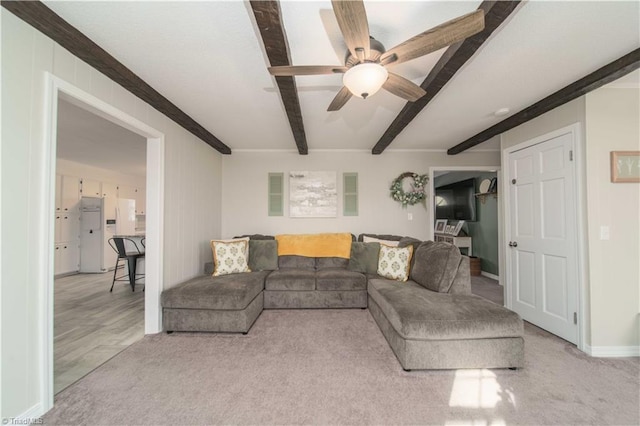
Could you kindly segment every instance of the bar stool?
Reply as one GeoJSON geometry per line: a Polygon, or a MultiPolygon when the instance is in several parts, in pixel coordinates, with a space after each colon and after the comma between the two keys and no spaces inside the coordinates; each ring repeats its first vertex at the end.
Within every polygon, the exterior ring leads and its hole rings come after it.
{"type": "Polygon", "coordinates": [[[140,250],[137,245],[132,239],[120,237],[109,238],[108,243],[117,254],[117,259],[114,271],[114,275],[110,292],[112,292],[114,285],[116,281],[127,281],[127,276],[133,292],[135,290],[135,282],[144,277],[144,274],[136,274],[136,268],[138,259],[145,257],[145,253],[140,250]],[[128,273],[117,277],[117,270],[124,268],[124,261],[121,265],[120,260],[125,261],[126,259],[128,267],[128,273]],[[130,243],[136,250],[127,252],[126,249],[125,241],[130,243]]]}

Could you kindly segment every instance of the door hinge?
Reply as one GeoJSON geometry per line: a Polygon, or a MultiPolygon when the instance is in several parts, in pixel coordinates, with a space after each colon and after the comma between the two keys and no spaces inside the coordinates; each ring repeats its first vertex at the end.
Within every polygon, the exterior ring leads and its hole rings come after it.
{"type": "Polygon", "coordinates": [[[573,320],[574,324],[578,325],[577,324],[578,320],[577,316],[577,312],[574,312],[573,315],[573,320]]]}
{"type": "Polygon", "coordinates": [[[569,160],[572,161],[573,161],[573,150],[570,150],[569,153],[569,160]]]}

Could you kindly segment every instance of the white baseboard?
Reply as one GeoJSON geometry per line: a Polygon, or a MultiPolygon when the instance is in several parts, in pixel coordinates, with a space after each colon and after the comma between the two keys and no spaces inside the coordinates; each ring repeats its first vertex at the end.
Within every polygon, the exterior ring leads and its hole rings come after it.
{"type": "Polygon", "coordinates": [[[38,403],[33,406],[26,411],[22,413],[14,418],[14,422],[11,422],[11,418],[7,419],[10,421],[6,424],[37,424],[40,418],[44,413],[42,409],[42,403],[38,403]]]}
{"type": "Polygon", "coordinates": [[[500,276],[496,275],[483,271],[481,271],[481,275],[492,279],[498,281],[499,281],[499,277],[500,276]]]}
{"type": "Polygon", "coordinates": [[[640,357],[640,346],[595,346],[585,345],[585,352],[593,357],[640,357]]]}

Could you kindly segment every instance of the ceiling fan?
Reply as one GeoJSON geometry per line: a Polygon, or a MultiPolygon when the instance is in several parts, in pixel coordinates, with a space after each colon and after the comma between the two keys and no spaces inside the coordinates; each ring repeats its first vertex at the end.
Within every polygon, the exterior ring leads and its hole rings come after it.
{"type": "Polygon", "coordinates": [[[338,93],[329,106],[327,111],[336,111],[343,107],[352,96],[367,98],[383,88],[393,94],[409,101],[414,102],[426,94],[420,86],[399,75],[388,71],[387,67],[414,59],[460,41],[484,29],[484,11],[480,9],[451,20],[421,33],[407,40],[387,51],[379,41],[370,36],[366,13],[363,0],[332,0],[332,5],[338,24],[348,48],[344,66],[277,66],[268,68],[270,73],[275,76],[317,75],[342,73],[344,86],[338,93]]]}

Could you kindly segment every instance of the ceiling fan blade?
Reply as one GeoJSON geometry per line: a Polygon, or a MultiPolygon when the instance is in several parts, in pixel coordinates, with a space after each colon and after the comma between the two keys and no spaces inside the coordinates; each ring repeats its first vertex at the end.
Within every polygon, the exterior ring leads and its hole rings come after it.
{"type": "Polygon", "coordinates": [[[339,73],[343,73],[347,71],[348,67],[338,66],[276,66],[267,68],[271,74],[275,76],[284,76],[307,75],[319,75],[339,73]]]}
{"type": "Polygon", "coordinates": [[[368,59],[370,55],[370,45],[369,30],[365,7],[362,0],[344,1],[336,0],[332,0],[332,6],[339,26],[347,46],[350,52],[353,57],[368,59]],[[360,51],[357,49],[364,49],[364,52],[360,51]]]}
{"type": "Polygon", "coordinates": [[[381,58],[382,62],[397,64],[417,58],[463,40],[468,37],[481,31],[484,29],[484,11],[480,9],[451,20],[417,35],[394,47],[385,52],[381,58]],[[397,58],[395,61],[384,61],[395,54],[397,58]]]}
{"type": "Polygon", "coordinates": [[[347,88],[343,86],[342,88],[335,97],[329,106],[327,111],[336,111],[342,108],[352,96],[351,92],[347,88]]]}
{"type": "Polygon", "coordinates": [[[389,73],[388,78],[382,87],[386,90],[395,95],[412,102],[416,101],[426,94],[426,91],[417,85],[405,78],[393,73],[389,73]]]}

